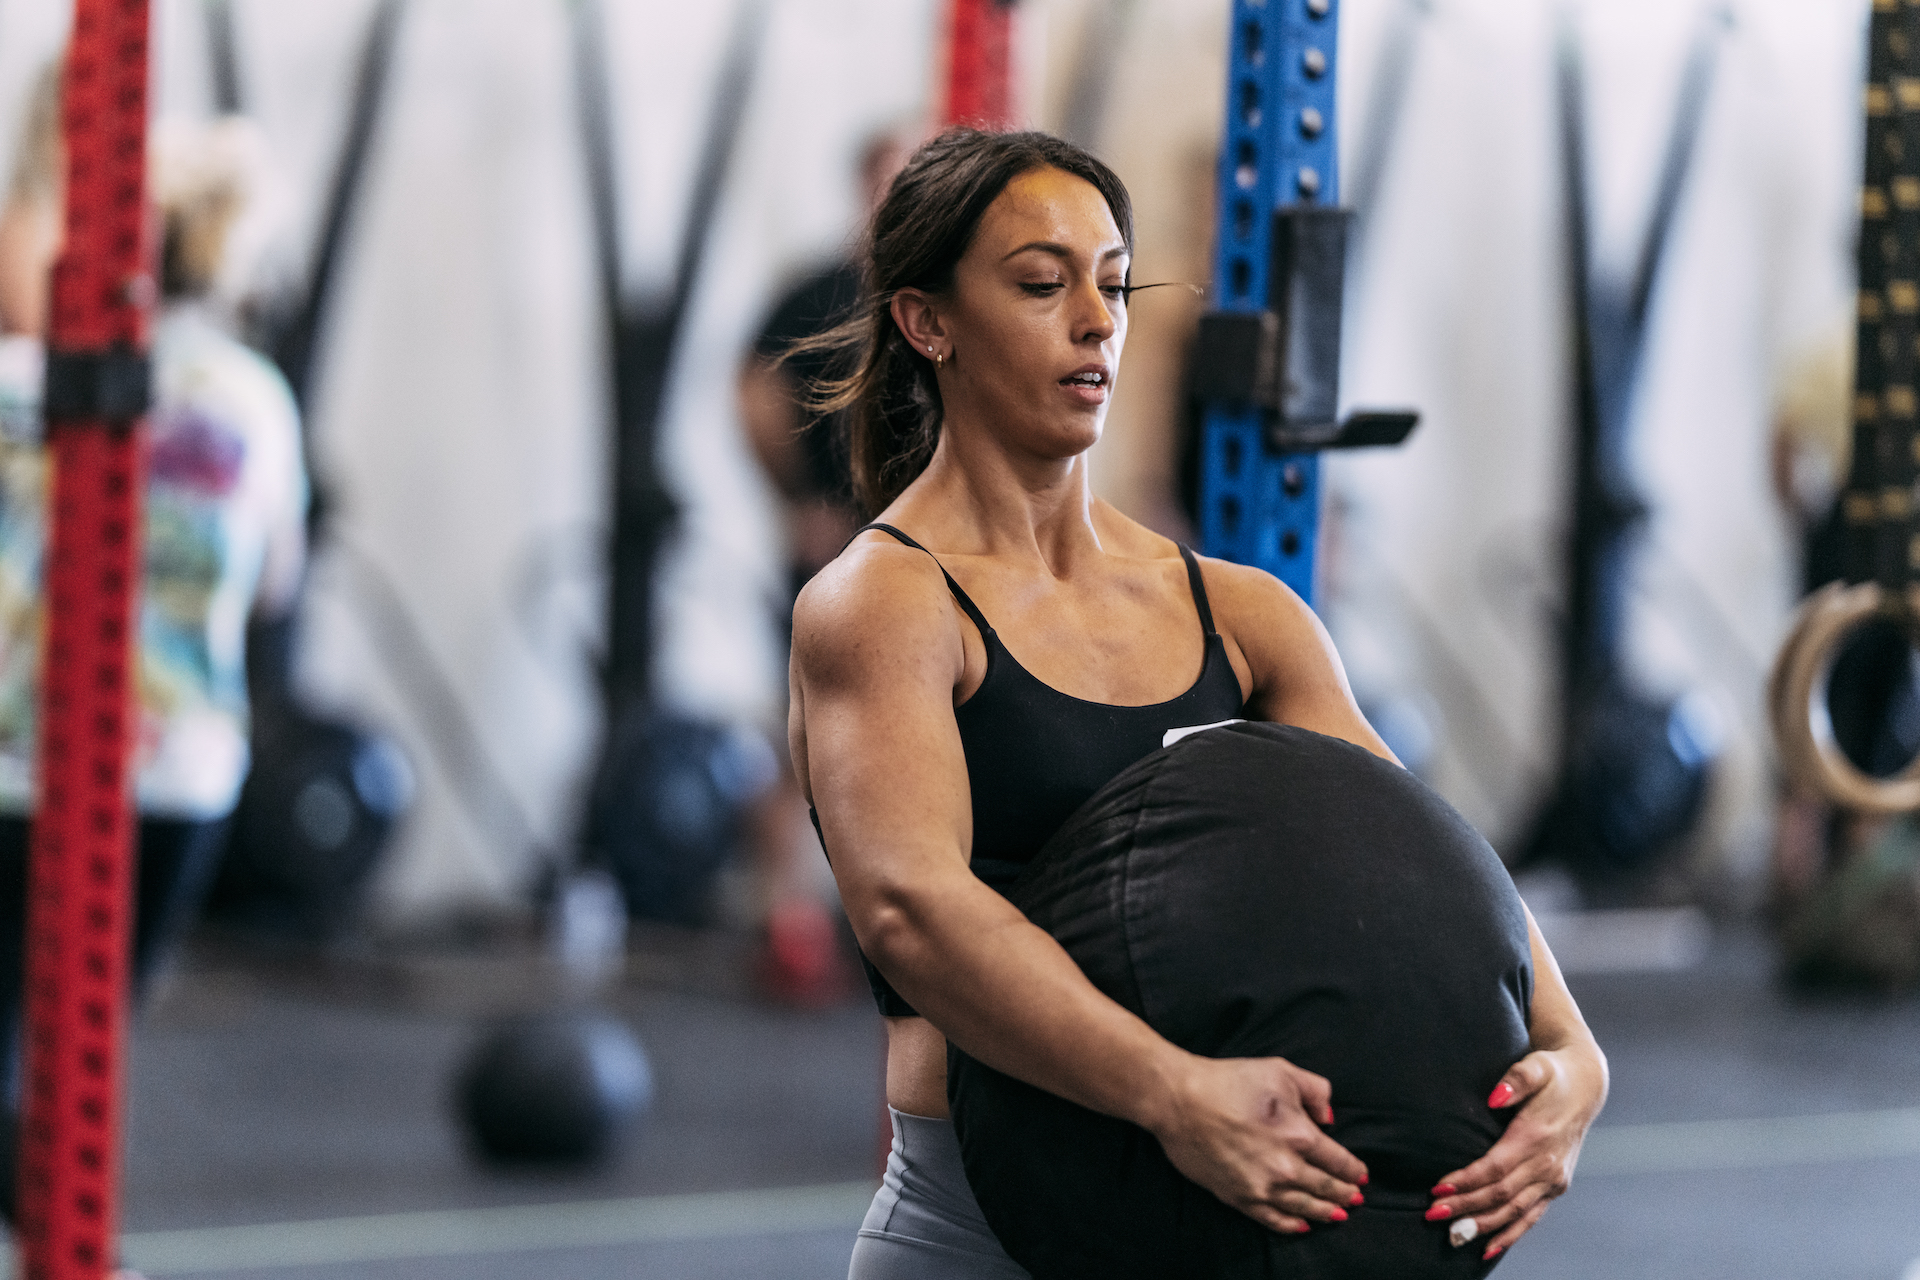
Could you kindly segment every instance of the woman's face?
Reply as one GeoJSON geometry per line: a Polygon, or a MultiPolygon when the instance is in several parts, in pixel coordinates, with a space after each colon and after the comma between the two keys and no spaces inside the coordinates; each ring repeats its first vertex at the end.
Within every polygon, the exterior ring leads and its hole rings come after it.
{"type": "Polygon", "coordinates": [[[998,437],[1003,445],[1047,461],[1074,457],[1099,440],[1126,335],[1127,249],[1103,195],[1084,179],[1047,167],[1016,177],[989,207],[966,254],[957,265],[951,292],[934,303],[946,336],[947,361],[939,376],[947,422],[977,424],[998,437]]]}

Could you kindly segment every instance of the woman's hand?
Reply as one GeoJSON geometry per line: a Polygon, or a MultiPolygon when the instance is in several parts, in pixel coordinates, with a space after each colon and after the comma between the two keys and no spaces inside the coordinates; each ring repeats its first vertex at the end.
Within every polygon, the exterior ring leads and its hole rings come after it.
{"type": "Polygon", "coordinates": [[[1190,1056],[1172,1090],[1165,1112],[1148,1124],[1177,1170],[1230,1205],[1276,1232],[1301,1233],[1313,1224],[1345,1221],[1347,1207],[1361,1202],[1360,1186],[1367,1182],[1366,1167],[1319,1128],[1332,1122],[1330,1082],[1279,1058],[1220,1060],[1190,1056]]]}
{"type": "Polygon", "coordinates": [[[1503,1136],[1482,1158],[1442,1179],[1432,1192],[1438,1199],[1426,1215],[1429,1220],[1471,1219],[1474,1229],[1468,1240],[1487,1240],[1483,1256],[1489,1259],[1505,1251],[1542,1217],[1551,1202],[1568,1188],[1586,1132],[1605,1100],[1608,1076],[1604,1058],[1590,1040],[1559,1049],[1532,1052],[1509,1069],[1487,1101],[1491,1108],[1520,1107],[1503,1136]]]}

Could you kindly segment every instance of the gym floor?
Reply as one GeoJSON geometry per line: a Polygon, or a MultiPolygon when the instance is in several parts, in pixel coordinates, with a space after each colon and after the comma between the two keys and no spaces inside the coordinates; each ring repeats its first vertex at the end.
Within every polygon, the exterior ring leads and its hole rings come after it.
{"type": "MultiPolygon", "coordinates": [[[[135,1040],[125,1198],[126,1260],[151,1276],[256,1275],[301,1280],[347,1277],[759,1277],[765,1280],[839,1280],[875,1169],[881,1047],[879,1020],[860,1002],[816,1015],[774,1010],[746,998],[741,947],[688,935],[642,948],[624,981],[601,1001],[640,1034],[655,1064],[657,1101],[643,1127],[607,1167],[583,1174],[490,1171],[469,1159],[449,1115],[449,1078],[490,1018],[553,996],[553,984],[534,960],[476,956],[306,965],[196,945],[147,1014],[135,1040]]],[[[1797,998],[1778,989],[1763,940],[1747,932],[1717,934],[1704,962],[1684,973],[1574,977],[1573,985],[1613,1063],[1614,1091],[1573,1190],[1496,1273],[1508,1279],[1895,1280],[1920,1274],[1920,1001],[1797,998]]]]}

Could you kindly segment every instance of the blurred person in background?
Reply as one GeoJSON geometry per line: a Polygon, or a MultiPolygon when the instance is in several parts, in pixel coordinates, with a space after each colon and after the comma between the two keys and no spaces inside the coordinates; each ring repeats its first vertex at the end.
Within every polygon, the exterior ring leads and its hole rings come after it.
{"type": "MultiPolygon", "coordinates": [[[[858,526],[843,436],[834,417],[808,409],[806,388],[841,373],[824,352],[794,346],[829,330],[852,314],[862,295],[861,268],[844,254],[803,279],[775,305],[739,374],[739,411],[755,456],[782,503],[789,548],[788,589],[779,602],[781,631],[790,637],[793,604],[801,588],[842,550],[858,526]]],[[[790,767],[780,771],[780,783],[759,808],[752,834],[768,904],[766,945],[756,973],[764,992],[786,1003],[816,1006],[843,996],[852,977],[839,947],[832,915],[816,893],[808,870],[817,853],[797,781],[790,767]]],[[[913,141],[902,129],[874,134],[859,152],[860,224],[864,228],[912,149],[913,141]]]]}
{"type": "MultiPolygon", "coordinates": [[[[845,444],[834,417],[806,408],[806,388],[838,373],[826,352],[794,349],[796,344],[827,331],[851,315],[862,295],[861,268],[851,257],[840,256],[793,287],[773,309],[740,373],[741,413],[754,454],[786,506],[791,582],[783,611],[783,628],[790,630],[792,604],[803,584],[838,554],[859,524],[852,494],[845,444]]],[[[872,136],[861,150],[859,168],[861,224],[864,228],[913,148],[913,141],[904,131],[888,130],[872,136]]]]}
{"type": "MultiPolygon", "coordinates": [[[[154,405],[151,413],[140,607],[135,763],[139,822],[133,981],[136,994],[145,989],[172,939],[189,923],[209,885],[250,758],[243,636],[250,613],[289,607],[303,572],[307,494],[296,406],[279,371],[227,333],[211,300],[225,263],[230,230],[244,209],[258,164],[254,136],[243,121],[228,119],[202,125],[155,123],[148,182],[164,226],[159,285],[164,303],[153,332],[154,405]]],[[[0,220],[0,1018],[8,1120],[17,1116],[26,878],[33,804],[49,465],[40,406],[51,271],[64,235],[64,158],[59,128],[61,67],[56,63],[37,81],[0,220]]],[[[0,1178],[10,1213],[13,1159],[0,1150],[0,1178]]]]}

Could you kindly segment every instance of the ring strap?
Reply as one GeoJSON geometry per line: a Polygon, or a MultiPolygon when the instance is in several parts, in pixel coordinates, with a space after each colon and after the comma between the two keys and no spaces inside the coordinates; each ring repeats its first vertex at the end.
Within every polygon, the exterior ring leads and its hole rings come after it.
{"type": "Polygon", "coordinates": [[[1920,379],[1920,185],[1920,10],[1900,0],[1874,0],[1870,22],[1870,50],[1865,105],[1865,173],[1862,187],[1853,455],[1848,485],[1842,496],[1848,579],[1902,589],[1920,567],[1920,546],[1915,540],[1916,476],[1920,474],[1920,418],[1916,418],[1916,387],[1920,379]]]}

